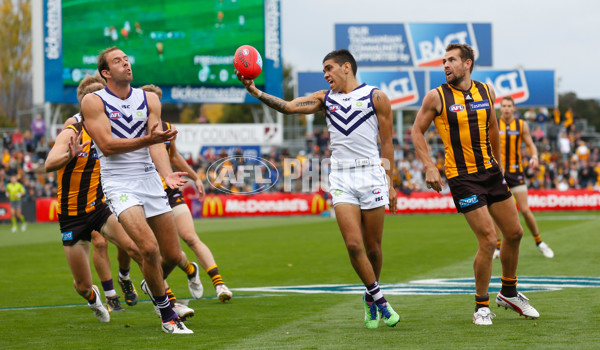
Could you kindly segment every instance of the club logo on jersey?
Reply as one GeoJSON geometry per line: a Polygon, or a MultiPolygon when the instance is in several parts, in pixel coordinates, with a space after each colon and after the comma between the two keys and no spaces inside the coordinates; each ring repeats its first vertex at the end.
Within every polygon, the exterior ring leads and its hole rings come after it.
{"type": "Polygon", "coordinates": [[[84,151],[80,152],[77,156],[77,158],[84,158],[88,156],[88,153],[84,151]]]}
{"type": "Polygon", "coordinates": [[[461,104],[454,104],[449,107],[449,110],[452,112],[460,112],[464,110],[465,108],[465,106],[461,104]]]}
{"type": "Polygon", "coordinates": [[[488,109],[490,108],[490,104],[489,101],[485,100],[481,101],[471,102],[469,104],[471,111],[483,109],[488,109]]]}
{"type": "Polygon", "coordinates": [[[380,188],[376,188],[372,190],[372,193],[375,194],[379,194],[381,193],[381,189],[380,188]]]}
{"type": "Polygon", "coordinates": [[[118,119],[122,117],[122,116],[121,112],[118,111],[114,111],[110,113],[110,119],[118,119]]]}
{"type": "Polygon", "coordinates": [[[333,104],[329,106],[329,110],[333,112],[336,111],[340,110],[341,107],[340,106],[336,104],[333,104]]]}
{"type": "Polygon", "coordinates": [[[472,196],[465,198],[459,200],[459,206],[462,208],[464,208],[472,205],[478,203],[478,199],[476,195],[472,195],[472,196]]]}

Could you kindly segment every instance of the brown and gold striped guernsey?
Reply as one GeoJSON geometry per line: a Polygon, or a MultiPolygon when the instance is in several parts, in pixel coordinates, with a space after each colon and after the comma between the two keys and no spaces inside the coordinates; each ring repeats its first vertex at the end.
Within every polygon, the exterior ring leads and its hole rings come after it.
{"type": "Polygon", "coordinates": [[[459,90],[445,83],[436,89],[442,101],[442,109],[440,114],[435,117],[434,122],[445,146],[445,171],[447,179],[462,175],[476,173],[492,167],[494,162],[489,137],[489,120],[494,103],[490,97],[487,85],[473,80],[472,85],[468,91],[459,90]]]}
{"type": "Polygon", "coordinates": [[[523,120],[518,119],[514,119],[507,125],[500,117],[499,122],[500,146],[503,166],[506,172],[513,173],[523,173],[521,150],[522,140],[523,120]]]}
{"type": "MultiPolygon", "coordinates": [[[[162,121],[162,127],[163,131],[170,130],[171,128],[171,124],[167,122],[162,121]]],[[[171,141],[167,141],[164,143],[168,154],[171,155],[171,141]]],[[[159,174],[161,178],[161,180],[163,184],[163,188],[167,191],[168,187],[163,177],[159,174]]]]}
{"type": "Polygon", "coordinates": [[[86,214],[96,210],[100,205],[104,203],[104,194],[100,185],[100,164],[95,149],[92,149],[92,141],[90,136],[85,129],[82,122],[80,122],[66,127],[82,133],[82,142],[91,141],[78,156],[74,158],[62,168],[57,171],[58,193],[58,214],[62,215],[75,216],[86,214]]]}

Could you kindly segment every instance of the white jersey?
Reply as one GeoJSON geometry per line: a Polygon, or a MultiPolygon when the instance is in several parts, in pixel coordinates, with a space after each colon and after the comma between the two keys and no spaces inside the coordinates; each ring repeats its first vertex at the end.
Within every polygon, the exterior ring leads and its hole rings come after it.
{"type": "MultiPolygon", "coordinates": [[[[129,96],[124,100],[120,99],[106,88],[93,93],[102,99],[104,105],[105,113],[110,122],[112,138],[123,138],[132,139],[147,135],[148,106],[145,93],[142,89],[131,88],[129,96]]],[[[101,166],[101,175],[103,180],[120,178],[131,179],[149,175],[157,172],[150,156],[148,146],[134,151],[108,156],[104,156],[98,147],[98,154],[101,166]]]]}
{"type": "Polygon", "coordinates": [[[79,122],[83,121],[82,120],[81,114],[80,113],[76,113],[78,114],[73,115],[73,117],[76,121],[76,123],[79,122]]]}
{"type": "Polygon", "coordinates": [[[330,138],[332,155],[331,160],[332,164],[347,164],[366,165],[362,161],[370,160],[372,164],[380,158],[377,144],[379,124],[373,104],[372,93],[376,87],[363,84],[347,94],[328,92],[325,97],[326,117],[330,138]]]}

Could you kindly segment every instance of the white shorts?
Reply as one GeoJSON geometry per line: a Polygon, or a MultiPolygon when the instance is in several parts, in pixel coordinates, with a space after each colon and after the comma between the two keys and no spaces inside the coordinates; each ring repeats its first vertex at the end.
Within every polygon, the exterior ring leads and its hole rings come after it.
{"type": "Polygon", "coordinates": [[[387,177],[384,168],[380,165],[371,165],[371,166],[347,168],[338,169],[332,168],[329,177],[329,187],[333,205],[347,203],[357,205],[364,210],[371,209],[387,205],[389,204],[389,193],[387,177]]]}
{"type": "Polygon", "coordinates": [[[155,174],[131,180],[120,180],[114,179],[106,180],[102,179],[102,185],[106,198],[106,202],[114,214],[118,217],[125,210],[131,207],[138,205],[142,206],[145,212],[147,218],[170,212],[171,208],[161,180],[159,174],[155,174]]]}

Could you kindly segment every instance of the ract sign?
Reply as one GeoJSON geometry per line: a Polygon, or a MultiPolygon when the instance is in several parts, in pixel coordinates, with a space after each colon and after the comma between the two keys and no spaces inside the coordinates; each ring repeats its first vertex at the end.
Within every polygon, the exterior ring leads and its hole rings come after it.
{"type": "Polygon", "coordinates": [[[388,67],[441,66],[447,44],[455,43],[468,44],[475,50],[476,65],[481,66],[492,66],[492,46],[491,23],[396,23],[394,24],[335,24],[335,40],[337,49],[346,48],[353,54],[359,66],[364,67],[388,67]]]}
{"type": "Polygon", "coordinates": [[[521,103],[525,101],[529,98],[529,90],[526,78],[523,70],[497,71],[483,71],[479,70],[472,73],[472,79],[486,83],[492,86],[495,92],[496,96],[495,104],[499,104],[502,98],[509,96],[513,98],[516,103],[521,103]]]}
{"type": "Polygon", "coordinates": [[[411,71],[397,71],[393,72],[377,71],[367,71],[365,72],[359,72],[359,80],[368,84],[378,86],[380,90],[387,95],[393,108],[398,108],[413,104],[419,101],[419,92],[414,73],[411,71]]]}
{"type": "MultiPolygon", "coordinates": [[[[555,77],[555,71],[551,70],[524,70],[520,69],[512,70],[501,70],[475,69],[471,76],[472,80],[478,81],[489,84],[494,89],[496,96],[495,105],[498,105],[503,97],[511,96],[520,107],[553,106],[557,104],[555,77]]],[[[430,71],[429,76],[430,88],[433,89],[442,84],[446,83],[446,79],[443,71],[430,71]]]]}
{"type": "Polygon", "coordinates": [[[442,59],[445,53],[447,45],[454,43],[471,45],[475,53],[475,60],[479,59],[479,52],[477,43],[472,25],[468,23],[440,24],[416,23],[408,24],[412,45],[412,49],[415,54],[415,66],[438,66],[442,64],[442,59]]]}

